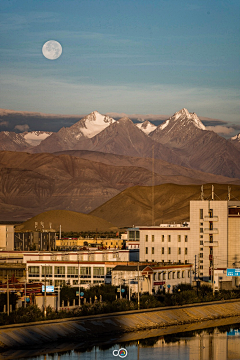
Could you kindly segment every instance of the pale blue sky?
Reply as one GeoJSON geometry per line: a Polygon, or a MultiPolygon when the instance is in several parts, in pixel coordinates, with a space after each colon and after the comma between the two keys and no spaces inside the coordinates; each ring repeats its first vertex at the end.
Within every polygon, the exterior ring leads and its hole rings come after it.
{"type": "Polygon", "coordinates": [[[0,107],[14,110],[37,111],[48,113],[69,114],[86,114],[96,110],[102,113],[113,112],[123,112],[129,114],[171,114],[185,107],[201,116],[216,118],[235,124],[240,124],[239,102],[240,98],[240,78],[239,74],[240,62],[240,0],[70,0],[1,0],[0,4],[1,90],[0,107]],[[41,51],[43,44],[50,39],[59,41],[64,49],[60,59],[52,61],[44,58],[41,51]]]}

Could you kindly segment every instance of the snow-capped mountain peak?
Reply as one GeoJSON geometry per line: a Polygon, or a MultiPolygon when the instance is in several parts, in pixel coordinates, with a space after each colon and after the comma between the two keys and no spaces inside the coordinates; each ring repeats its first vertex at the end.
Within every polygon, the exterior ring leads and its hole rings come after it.
{"type": "Polygon", "coordinates": [[[36,146],[38,145],[49,136],[53,133],[52,132],[40,131],[32,131],[30,132],[25,132],[18,134],[20,135],[24,138],[27,143],[32,146],[36,146]]]}
{"type": "Polygon", "coordinates": [[[100,114],[98,111],[93,111],[93,112],[86,116],[78,122],[70,127],[75,132],[76,130],[80,130],[80,134],[76,134],[76,138],[78,138],[82,135],[88,138],[92,138],[93,137],[99,133],[111,124],[115,122],[115,120],[109,116],[100,114]]]}
{"type": "Polygon", "coordinates": [[[238,133],[238,134],[232,137],[231,140],[236,140],[240,142],[240,133],[238,133]]]}
{"type": "Polygon", "coordinates": [[[197,113],[189,113],[189,111],[185,108],[184,108],[177,112],[171,117],[162,124],[159,127],[160,131],[166,128],[170,131],[172,129],[177,125],[181,127],[185,127],[188,126],[193,125],[197,128],[202,130],[206,130],[205,126],[202,123],[196,114],[197,113]]]}
{"type": "Polygon", "coordinates": [[[156,126],[149,121],[147,120],[142,123],[139,123],[135,125],[145,133],[148,134],[156,129],[156,126]]]}

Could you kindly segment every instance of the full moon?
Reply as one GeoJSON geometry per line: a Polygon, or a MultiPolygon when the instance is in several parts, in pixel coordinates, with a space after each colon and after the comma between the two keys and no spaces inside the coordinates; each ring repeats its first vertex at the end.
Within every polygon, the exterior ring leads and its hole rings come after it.
{"type": "Polygon", "coordinates": [[[54,40],[49,40],[44,44],[42,48],[42,52],[45,57],[50,60],[54,60],[60,57],[62,53],[62,47],[60,43],[54,40]]]}

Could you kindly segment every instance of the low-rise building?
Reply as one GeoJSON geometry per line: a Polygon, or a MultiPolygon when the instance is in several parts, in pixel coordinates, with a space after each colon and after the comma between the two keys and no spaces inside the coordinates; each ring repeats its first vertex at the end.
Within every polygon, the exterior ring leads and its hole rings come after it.
{"type": "Polygon", "coordinates": [[[128,285],[133,293],[138,292],[138,286],[140,293],[148,292],[150,293],[160,291],[164,289],[165,291],[172,292],[174,287],[182,283],[187,284],[192,284],[192,264],[169,264],[165,263],[159,264],[153,263],[148,265],[147,263],[138,263],[140,264],[128,265],[117,265],[112,271],[112,284],[116,286],[124,285],[128,285]]]}
{"type": "Polygon", "coordinates": [[[14,236],[14,250],[21,251],[30,251],[34,250],[43,251],[50,251],[55,250],[56,246],[56,234],[55,230],[50,230],[48,231],[15,231],[14,236]]]}
{"type": "Polygon", "coordinates": [[[86,247],[84,248],[93,247],[97,247],[105,249],[112,249],[114,248],[121,249],[123,248],[125,243],[123,239],[115,238],[79,238],[67,237],[69,238],[63,237],[65,238],[57,239],[56,242],[56,247],[60,249],[67,248],[81,248],[86,247]]]}

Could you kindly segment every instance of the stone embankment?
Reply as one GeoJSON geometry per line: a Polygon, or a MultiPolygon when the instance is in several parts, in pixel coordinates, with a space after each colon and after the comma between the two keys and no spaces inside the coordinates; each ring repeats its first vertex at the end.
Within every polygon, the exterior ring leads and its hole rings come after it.
{"type": "Polygon", "coordinates": [[[161,308],[125,312],[65,319],[44,321],[40,322],[10,325],[0,327],[0,348],[5,349],[9,349],[26,348],[54,342],[65,341],[94,340],[94,338],[105,337],[115,335],[120,335],[124,333],[146,329],[163,328],[170,326],[174,326],[230,317],[240,316],[240,300],[228,300],[225,301],[161,308]]]}

